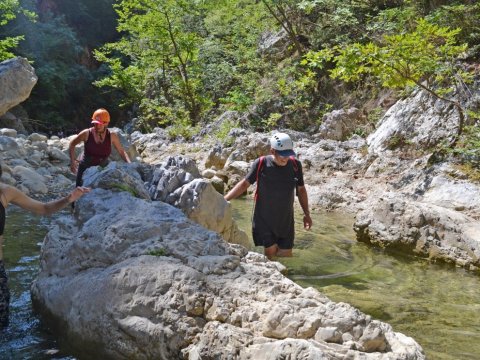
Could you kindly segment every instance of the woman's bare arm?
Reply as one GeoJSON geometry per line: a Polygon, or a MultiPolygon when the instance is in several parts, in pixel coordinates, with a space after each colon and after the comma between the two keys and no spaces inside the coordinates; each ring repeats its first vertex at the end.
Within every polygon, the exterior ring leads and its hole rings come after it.
{"type": "Polygon", "coordinates": [[[88,138],[89,129],[85,129],[78,134],[70,141],[69,146],[70,165],[70,169],[72,173],[76,174],[78,166],[77,159],[76,161],[75,154],[75,146],[82,142],[87,142],[88,138]]]}
{"type": "Polygon", "coordinates": [[[16,188],[8,185],[2,189],[8,202],[19,206],[24,209],[39,215],[49,215],[65,207],[78,199],[86,193],[90,191],[90,189],[85,187],[77,187],[67,196],[63,198],[45,203],[31,198],[16,188]]]}
{"type": "Polygon", "coordinates": [[[130,160],[128,155],[121,144],[118,135],[115,133],[111,133],[111,139],[112,143],[119,154],[124,161],[128,163],[131,163],[131,160],[130,160]]]}

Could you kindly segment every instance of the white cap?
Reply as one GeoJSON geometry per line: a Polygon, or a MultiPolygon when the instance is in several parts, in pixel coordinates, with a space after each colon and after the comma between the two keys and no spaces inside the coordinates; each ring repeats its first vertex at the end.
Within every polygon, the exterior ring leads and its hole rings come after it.
{"type": "Polygon", "coordinates": [[[295,152],[293,150],[293,143],[291,139],[288,134],[282,133],[274,133],[270,139],[270,144],[272,149],[276,150],[277,154],[283,157],[296,156],[295,152]]]}

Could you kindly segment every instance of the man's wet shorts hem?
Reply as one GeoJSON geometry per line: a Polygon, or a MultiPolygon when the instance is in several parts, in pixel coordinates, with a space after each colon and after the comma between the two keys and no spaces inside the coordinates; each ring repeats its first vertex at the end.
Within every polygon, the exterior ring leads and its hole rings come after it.
{"type": "Polygon", "coordinates": [[[293,239],[288,239],[276,236],[276,235],[270,232],[259,232],[253,231],[253,238],[255,246],[263,246],[266,248],[276,245],[283,250],[289,250],[293,248],[293,239]]]}

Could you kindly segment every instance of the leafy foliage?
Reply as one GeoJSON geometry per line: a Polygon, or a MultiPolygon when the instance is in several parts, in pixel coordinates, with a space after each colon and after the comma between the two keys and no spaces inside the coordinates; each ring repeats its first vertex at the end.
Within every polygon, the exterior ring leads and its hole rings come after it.
{"type": "Polygon", "coordinates": [[[44,129],[60,129],[65,123],[64,116],[74,117],[74,109],[71,105],[76,99],[84,97],[85,92],[93,78],[86,68],[76,62],[82,51],[75,34],[66,24],[63,17],[53,17],[47,21],[40,21],[36,23],[21,23],[25,32],[25,40],[19,49],[20,53],[33,61],[39,80],[32,91],[31,100],[24,105],[28,112],[34,116],[44,129]]]}
{"type": "Polygon", "coordinates": [[[225,146],[229,146],[233,144],[235,139],[233,137],[229,136],[231,130],[239,127],[239,122],[231,119],[230,119],[223,121],[220,125],[214,132],[211,136],[213,139],[221,141],[225,146]]]}
{"type": "Polygon", "coordinates": [[[40,78],[25,106],[30,114],[45,126],[57,127],[84,121],[95,107],[106,106],[125,120],[136,116],[141,131],[151,131],[155,126],[167,127],[172,137],[190,138],[201,122],[209,122],[226,109],[246,112],[251,126],[260,131],[283,127],[301,130],[315,128],[325,112],[338,108],[356,106],[369,116],[369,121],[356,132],[363,136],[374,127],[372,119],[382,113],[373,100],[383,88],[392,88],[408,93],[415,85],[459,106],[454,92],[470,80],[470,74],[461,68],[458,58],[474,59],[480,52],[478,28],[480,5],[468,0],[447,1],[375,0],[192,0],[118,0],[112,5],[112,0],[50,0],[47,11],[39,9],[35,0],[20,0],[23,7],[39,13],[37,24],[28,24],[18,0],[3,0],[0,5],[0,35],[9,39],[0,43],[0,54],[13,53],[28,57],[33,63],[40,78]],[[92,59],[92,48],[97,48],[92,59]]]}
{"type": "MultiPolygon", "coordinates": [[[[35,14],[21,7],[19,0],[2,0],[0,3],[0,28],[5,26],[16,18],[18,14],[23,14],[31,20],[35,20],[35,14]]],[[[0,37],[0,61],[2,61],[15,56],[12,50],[16,48],[20,42],[26,38],[22,35],[15,36],[7,36],[2,39],[0,37]]]]}
{"type": "Polygon", "coordinates": [[[457,155],[460,155],[464,162],[473,164],[478,168],[480,165],[480,124],[473,124],[475,125],[466,126],[465,128],[464,135],[459,141],[455,149],[454,148],[451,152],[457,155]]]}
{"type": "MultiPolygon", "coordinates": [[[[158,105],[163,106],[180,106],[189,113],[190,120],[194,123],[198,122],[206,102],[199,91],[200,85],[200,75],[198,63],[198,34],[188,25],[195,22],[195,18],[200,17],[199,8],[187,1],[163,1],[160,5],[157,1],[147,0],[124,0],[115,6],[119,19],[118,31],[125,33],[120,41],[108,44],[95,53],[98,60],[105,62],[111,68],[111,75],[95,84],[99,86],[108,86],[120,89],[130,95],[129,99],[136,103],[143,98],[150,99],[155,98],[158,105]]],[[[146,102],[141,105],[151,113],[155,110],[149,107],[150,102],[146,102]]]]}
{"type": "Polygon", "coordinates": [[[471,49],[471,55],[478,58],[480,55],[480,3],[471,3],[467,2],[463,4],[461,3],[445,5],[437,9],[428,16],[431,21],[442,26],[447,26],[460,29],[458,37],[460,41],[467,43],[471,49]]]}
{"type": "MultiPolygon", "coordinates": [[[[62,129],[69,134],[77,127],[85,125],[93,109],[101,106],[110,108],[114,122],[117,114],[111,100],[116,101],[111,94],[101,93],[91,84],[102,71],[90,56],[89,49],[98,43],[117,35],[114,26],[107,32],[108,24],[115,24],[115,19],[113,9],[109,0],[50,1],[45,7],[46,2],[39,2],[31,0],[20,0],[21,8],[16,17],[0,30],[4,34],[20,34],[24,40],[20,42],[14,51],[14,55],[27,57],[34,67],[39,79],[28,100],[21,105],[27,110],[30,119],[24,125],[30,130],[49,132],[62,129]],[[87,43],[94,38],[96,36],[96,43],[87,43]],[[93,35],[79,37],[79,33],[93,35]],[[101,28],[96,27],[98,23],[102,24],[101,28]]],[[[14,0],[8,0],[0,5],[1,6],[14,0]]]]}
{"type": "Polygon", "coordinates": [[[157,248],[159,249],[152,250],[147,253],[147,255],[158,256],[169,256],[169,254],[167,250],[163,248],[157,248]]]}
{"type": "Polygon", "coordinates": [[[470,180],[480,182],[480,125],[479,121],[480,117],[480,113],[469,113],[469,117],[476,120],[473,125],[465,126],[465,130],[454,149],[449,149],[449,153],[453,154],[459,161],[458,167],[463,173],[467,175],[470,180]]]}
{"type": "Polygon", "coordinates": [[[459,110],[460,120],[457,136],[452,143],[453,146],[463,129],[464,110],[458,101],[450,97],[456,89],[472,79],[472,74],[465,71],[459,66],[457,59],[468,49],[466,44],[457,45],[456,37],[461,29],[452,29],[433,24],[424,19],[419,19],[412,31],[383,36],[380,42],[356,43],[343,47],[338,46],[307,54],[305,63],[313,67],[323,67],[326,62],[334,61],[335,67],[330,71],[332,78],[338,78],[344,81],[360,81],[365,74],[376,78],[383,87],[395,89],[411,88],[417,86],[440,99],[451,103],[459,110]]]}
{"type": "Polygon", "coordinates": [[[203,44],[200,46],[199,57],[202,74],[202,83],[206,91],[210,96],[214,107],[221,105],[229,109],[240,111],[245,111],[256,102],[256,94],[261,86],[261,79],[272,65],[263,59],[258,49],[259,40],[267,29],[275,28],[275,22],[269,16],[262,6],[247,0],[236,1],[232,0],[212,1],[205,9],[204,26],[206,33],[203,44]]]}
{"type": "Polygon", "coordinates": [[[456,65],[456,60],[468,48],[465,44],[457,45],[456,36],[461,31],[457,29],[451,29],[432,24],[421,18],[413,32],[382,36],[382,42],[378,44],[371,42],[365,44],[355,43],[343,48],[337,47],[310,54],[306,57],[306,62],[312,66],[322,66],[323,62],[333,60],[337,66],[331,71],[331,76],[346,81],[359,81],[365,73],[375,76],[384,87],[400,89],[417,85],[424,81],[428,82],[426,86],[432,87],[434,83],[442,87],[435,91],[441,95],[449,94],[454,90],[452,81],[457,73],[466,81],[470,79],[469,73],[462,72],[456,65]]]}
{"type": "Polygon", "coordinates": [[[112,6],[113,0],[61,0],[54,3],[58,13],[63,14],[65,21],[72,29],[77,29],[76,33],[78,40],[81,44],[86,44],[90,47],[98,47],[109,41],[117,40],[118,36],[116,29],[116,14],[112,6]]]}
{"type": "Polygon", "coordinates": [[[196,135],[199,131],[201,129],[197,126],[192,126],[188,119],[184,118],[182,119],[178,119],[171,125],[167,129],[167,133],[172,140],[179,139],[191,140],[195,134],[196,135]]]}

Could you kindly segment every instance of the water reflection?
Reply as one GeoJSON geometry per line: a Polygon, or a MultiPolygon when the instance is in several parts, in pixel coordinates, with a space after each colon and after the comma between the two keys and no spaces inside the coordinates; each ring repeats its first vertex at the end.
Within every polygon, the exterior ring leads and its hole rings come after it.
{"type": "MultiPolygon", "coordinates": [[[[378,319],[390,323],[394,329],[416,339],[423,347],[429,359],[440,360],[478,360],[480,351],[480,277],[463,270],[444,265],[432,264],[414,257],[389,255],[380,250],[371,248],[364,244],[356,242],[352,228],[353,220],[349,218],[330,213],[312,214],[314,226],[310,232],[303,230],[300,218],[296,219],[297,236],[295,242],[294,257],[280,260],[288,269],[288,276],[304,287],[313,286],[336,302],[347,302],[378,319]]],[[[250,235],[251,200],[234,200],[232,204],[235,218],[241,227],[250,235]]],[[[263,248],[254,248],[255,251],[263,252],[263,248]]]]}
{"type": "Polygon", "coordinates": [[[30,285],[38,272],[40,245],[47,231],[48,223],[51,219],[34,216],[14,206],[8,206],[7,221],[4,236],[4,255],[7,273],[9,277],[9,285],[11,293],[10,316],[10,326],[0,332],[0,359],[67,359],[68,357],[59,357],[60,353],[57,349],[57,344],[55,338],[41,323],[37,315],[32,311],[30,293],[30,285]]]}

